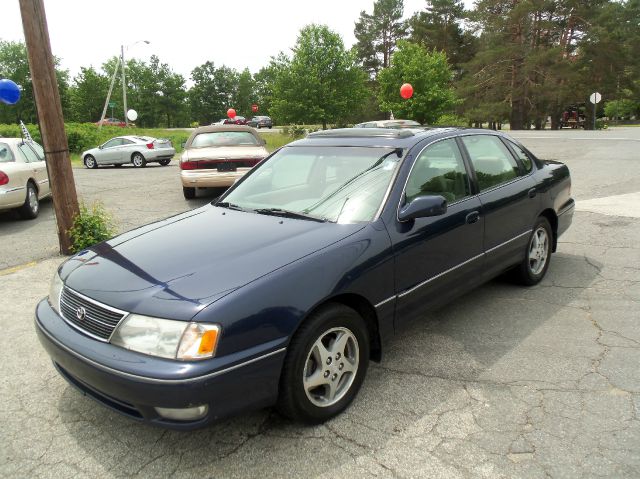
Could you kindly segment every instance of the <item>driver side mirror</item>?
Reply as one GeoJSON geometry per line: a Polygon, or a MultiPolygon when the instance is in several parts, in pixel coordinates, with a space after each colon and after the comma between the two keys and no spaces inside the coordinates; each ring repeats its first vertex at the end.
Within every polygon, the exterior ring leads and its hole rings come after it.
{"type": "Polygon", "coordinates": [[[445,214],[447,210],[447,203],[444,197],[437,195],[425,196],[418,197],[402,207],[398,213],[398,217],[401,222],[409,221],[418,218],[438,216],[445,214]]]}
{"type": "Polygon", "coordinates": [[[186,146],[186,142],[182,142],[181,145],[182,148],[184,149],[186,146]]]}
{"type": "Polygon", "coordinates": [[[97,148],[102,149],[104,148],[104,144],[100,145],[99,146],[99,147],[97,148]]]}

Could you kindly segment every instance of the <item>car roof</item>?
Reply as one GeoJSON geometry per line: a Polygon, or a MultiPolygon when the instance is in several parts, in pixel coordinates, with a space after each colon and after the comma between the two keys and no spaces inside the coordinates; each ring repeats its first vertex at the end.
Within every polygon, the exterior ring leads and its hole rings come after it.
{"type": "Polygon", "coordinates": [[[304,139],[298,140],[289,145],[302,146],[375,146],[409,148],[423,139],[459,130],[461,128],[423,128],[390,129],[386,128],[348,128],[318,131],[310,134],[304,139]]]}

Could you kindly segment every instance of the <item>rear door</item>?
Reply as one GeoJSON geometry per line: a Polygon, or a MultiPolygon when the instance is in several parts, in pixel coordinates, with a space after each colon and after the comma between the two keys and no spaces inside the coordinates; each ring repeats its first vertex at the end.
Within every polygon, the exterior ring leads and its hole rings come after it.
{"type": "Polygon", "coordinates": [[[24,142],[18,145],[18,148],[25,158],[33,176],[37,183],[39,199],[51,193],[43,149],[36,143],[32,142],[24,142]]]}
{"type": "Polygon", "coordinates": [[[425,311],[446,302],[452,297],[467,289],[477,281],[482,262],[484,218],[480,215],[481,201],[473,194],[467,168],[455,139],[451,138],[439,141],[424,148],[418,155],[408,177],[403,195],[402,205],[420,196],[441,195],[447,200],[447,211],[444,215],[417,219],[407,222],[399,222],[396,217],[394,227],[388,228],[394,248],[396,271],[396,291],[398,295],[396,321],[398,325],[423,315],[425,311]]]}
{"type": "Polygon", "coordinates": [[[478,134],[459,137],[459,141],[473,168],[485,222],[484,249],[486,254],[484,272],[486,276],[492,276],[504,269],[517,263],[522,260],[538,210],[538,199],[534,180],[517,160],[499,136],[490,134],[478,134]]]}

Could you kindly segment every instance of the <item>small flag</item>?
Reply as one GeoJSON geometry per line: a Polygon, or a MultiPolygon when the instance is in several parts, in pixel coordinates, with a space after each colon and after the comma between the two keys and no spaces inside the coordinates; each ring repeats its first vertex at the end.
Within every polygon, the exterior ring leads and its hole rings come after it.
{"type": "Polygon", "coordinates": [[[33,140],[28,130],[23,122],[24,121],[20,121],[20,126],[22,131],[23,139],[29,142],[33,142],[33,140]]]}

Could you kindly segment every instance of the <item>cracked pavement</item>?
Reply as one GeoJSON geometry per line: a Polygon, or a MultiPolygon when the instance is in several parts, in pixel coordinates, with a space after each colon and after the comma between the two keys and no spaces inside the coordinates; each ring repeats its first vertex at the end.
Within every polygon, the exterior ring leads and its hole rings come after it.
{"type": "MultiPolygon", "coordinates": [[[[372,363],[360,394],[346,413],[323,425],[311,427],[292,423],[271,410],[255,411],[194,432],[168,431],[135,423],[80,395],[58,375],[36,338],[33,326],[33,306],[47,293],[50,277],[61,260],[58,256],[0,276],[3,307],[0,313],[2,368],[0,383],[0,476],[5,477],[198,477],[213,478],[272,477],[491,478],[640,477],[640,218],[623,217],[578,210],[571,229],[561,239],[544,282],[534,288],[522,288],[498,278],[402,330],[386,347],[381,364],[372,363]]],[[[542,139],[533,138],[535,132],[526,132],[520,139],[543,158],[549,150],[571,167],[576,201],[638,191],[640,163],[636,144],[627,145],[609,141],[601,148],[590,144],[586,156],[576,155],[580,140],[556,139],[566,132],[536,132],[542,139]],[[625,173],[625,181],[615,182],[605,175],[608,167],[625,173]],[[605,168],[597,158],[613,148],[617,155],[602,156],[605,168]]],[[[118,214],[144,210],[144,204],[130,204],[131,190],[115,188],[103,201],[122,206],[118,214]]],[[[165,170],[167,189],[178,190],[179,184],[170,184],[175,168],[165,170]]],[[[155,205],[149,193],[143,194],[154,214],[161,214],[161,204],[155,205]]],[[[132,227],[136,216],[124,222],[132,227]]],[[[181,198],[173,208],[185,206],[181,198]]]]}

